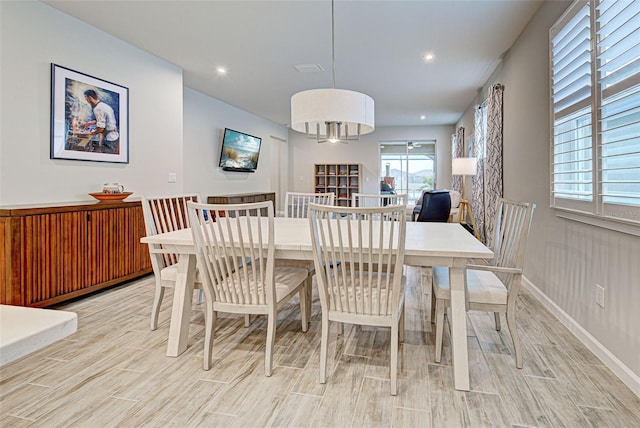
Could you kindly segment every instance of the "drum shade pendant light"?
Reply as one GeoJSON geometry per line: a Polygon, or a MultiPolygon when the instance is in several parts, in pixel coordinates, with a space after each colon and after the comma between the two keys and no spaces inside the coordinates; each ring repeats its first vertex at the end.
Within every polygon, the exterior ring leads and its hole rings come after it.
{"type": "Polygon", "coordinates": [[[332,71],[333,87],[329,89],[315,89],[303,91],[293,95],[291,99],[291,128],[296,131],[306,133],[308,138],[316,139],[318,143],[330,142],[335,143],[340,142],[345,143],[352,140],[358,140],[359,136],[373,132],[375,128],[374,121],[374,100],[367,95],[354,91],[335,88],[335,48],[334,25],[334,0],[331,3],[332,19],[331,23],[332,35],[332,71]]]}

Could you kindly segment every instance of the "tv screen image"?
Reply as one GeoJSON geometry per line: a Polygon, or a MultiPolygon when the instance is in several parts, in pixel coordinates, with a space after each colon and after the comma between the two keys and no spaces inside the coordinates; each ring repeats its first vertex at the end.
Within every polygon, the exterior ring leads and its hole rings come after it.
{"type": "Polygon", "coordinates": [[[225,128],[220,158],[219,166],[226,170],[254,171],[257,167],[261,142],[261,138],[257,137],[233,130],[225,128]]]}

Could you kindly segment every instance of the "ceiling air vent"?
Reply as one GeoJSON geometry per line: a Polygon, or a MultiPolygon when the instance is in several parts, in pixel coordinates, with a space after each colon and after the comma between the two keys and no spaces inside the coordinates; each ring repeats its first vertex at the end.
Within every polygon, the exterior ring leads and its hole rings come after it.
{"type": "Polygon", "coordinates": [[[310,73],[324,71],[324,69],[318,64],[299,64],[294,66],[294,67],[298,72],[303,73],[310,73]]]}

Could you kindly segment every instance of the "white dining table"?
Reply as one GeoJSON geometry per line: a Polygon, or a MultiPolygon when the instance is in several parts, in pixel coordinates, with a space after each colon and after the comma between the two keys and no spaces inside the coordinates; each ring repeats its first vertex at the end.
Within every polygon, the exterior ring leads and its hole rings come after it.
{"type": "MultiPolygon", "coordinates": [[[[465,276],[466,265],[469,258],[486,259],[493,259],[493,252],[457,223],[406,222],[405,265],[426,267],[437,266],[449,267],[451,295],[451,306],[450,319],[455,389],[469,391],[469,380],[466,317],[465,276]]],[[[150,244],[161,244],[164,251],[179,254],[178,271],[173,301],[167,350],[167,356],[176,357],[186,351],[192,307],[192,295],[197,261],[191,230],[189,228],[142,238],[140,242],[150,244]]],[[[308,219],[287,218],[278,217],[274,219],[275,259],[313,260],[312,241],[308,219]]]]}

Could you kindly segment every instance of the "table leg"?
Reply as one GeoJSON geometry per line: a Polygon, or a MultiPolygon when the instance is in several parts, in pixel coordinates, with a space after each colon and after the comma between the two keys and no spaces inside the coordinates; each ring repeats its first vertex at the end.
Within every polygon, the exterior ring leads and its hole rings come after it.
{"type": "Polygon", "coordinates": [[[450,278],[451,310],[449,320],[451,324],[451,335],[453,359],[454,379],[455,389],[460,390],[469,391],[468,351],[467,345],[466,305],[465,290],[465,268],[463,264],[462,266],[454,266],[450,268],[450,278]]]}
{"type": "Polygon", "coordinates": [[[186,350],[189,332],[189,327],[191,315],[194,282],[196,267],[196,256],[193,254],[180,254],[178,264],[178,269],[174,294],[169,333],[167,351],[167,356],[172,357],[177,357],[186,350]]]}

